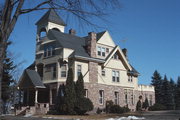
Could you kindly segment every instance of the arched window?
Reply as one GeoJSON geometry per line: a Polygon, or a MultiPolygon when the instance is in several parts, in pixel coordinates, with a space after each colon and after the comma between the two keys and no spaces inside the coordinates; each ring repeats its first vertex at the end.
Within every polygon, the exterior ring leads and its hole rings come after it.
{"type": "Polygon", "coordinates": [[[51,30],[54,30],[60,32],[61,32],[58,28],[54,28],[51,30]]]}
{"type": "Polygon", "coordinates": [[[41,38],[46,36],[47,34],[46,30],[47,29],[43,28],[40,30],[39,37],[41,38]]]}

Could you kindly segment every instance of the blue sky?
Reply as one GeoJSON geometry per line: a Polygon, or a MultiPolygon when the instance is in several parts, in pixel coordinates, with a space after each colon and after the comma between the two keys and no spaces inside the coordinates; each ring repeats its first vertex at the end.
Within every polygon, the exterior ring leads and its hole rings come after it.
{"type": "MultiPolygon", "coordinates": [[[[75,28],[79,36],[84,36],[88,34],[86,33],[92,31],[98,32],[107,29],[110,33],[114,41],[122,48],[128,48],[128,57],[131,64],[140,72],[139,83],[142,84],[150,84],[152,73],[157,69],[163,77],[165,73],[169,79],[171,77],[176,81],[177,77],[180,76],[180,12],[180,0],[121,0],[121,9],[117,9],[108,12],[111,13],[105,17],[109,22],[102,23],[98,20],[94,19],[93,21],[100,25],[106,28],[100,28],[96,30],[89,28],[86,30],[79,28],[79,22],[78,24],[73,20],[69,20],[68,25],[66,31],[70,28],[75,28]]],[[[13,45],[11,45],[10,49],[14,54],[18,54],[19,58],[15,61],[20,61],[24,60],[26,61],[23,65],[24,69],[34,61],[35,51],[36,26],[35,24],[38,20],[46,11],[38,11],[20,17],[20,18],[12,34],[10,39],[13,41],[13,45]]],[[[64,14],[60,17],[64,18],[64,14]]]]}

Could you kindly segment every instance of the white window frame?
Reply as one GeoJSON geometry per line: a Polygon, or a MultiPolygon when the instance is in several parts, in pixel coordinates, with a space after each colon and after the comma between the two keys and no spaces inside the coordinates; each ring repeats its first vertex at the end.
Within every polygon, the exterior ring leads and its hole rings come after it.
{"type": "Polygon", "coordinates": [[[120,82],[120,72],[116,70],[112,70],[112,82],[120,82]]]}
{"type": "Polygon", "coordinates": [[[133,77],[134,76],[130,75],[128,77],[128,82],[133,82],[133,77]]]}
{"type": "Polygon", "coordinates": [[[99,104],[102,105],[104,104],[104,90],[99,90],[99,104]]]}
{"type": "Polygon", "coordinates": [[[119,105],[119,92],[114,92],[115,97],[114,102],[116,105],[119,105]]]}
{"type": "Polygon", "coordinates": [[[97,49],[97,55],[100,56],[105,57],[106,55],[106,48],[104,47],[98,46],[97,49]]]}
{"type": "Polygon", "coordinates": [[[77,77],[79,77],[79,76],[82,72],[82,65],[78,64],[77,67],[77,77]],[[80,68],[80,69],[79,70],[79,68],[80,68]]]}
{"type": "Polygon", "coordinates": [[[67,66],[68,65],[64,64],[61,66],[61,78],[66,78],[67,76],[67,66]],[[62,67],[65,67],[65,70],[62,69],[62,67]],[[62,76],[64,74],[66,76],[62,76]]]}

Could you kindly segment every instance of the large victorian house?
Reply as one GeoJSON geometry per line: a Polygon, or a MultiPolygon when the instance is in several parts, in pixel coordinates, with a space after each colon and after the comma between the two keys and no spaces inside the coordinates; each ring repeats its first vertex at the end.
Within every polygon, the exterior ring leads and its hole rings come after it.
{"type": "MultiPolygon", "coordinates": [[[[25,70],[19,82],[18,87],[21,92],[22,92],[23,96],[21,101],[23,106],[28,106],[29,112],[34,113],[45,113],[49,110],[49,106],[56,104],[56,99],[58,88],[61,84],[65,83],[67,76],[67,70],[72,67],[74,74],[74,81],[78,80],[78,75],[82,73],[84,80],[85,87],[86,93],[86,97],[90,98],[93,103],[95,109],[100,108],[104,108],[106,100],[112,100],[115,104],[119,104],[121,106],[128,106],[133,112],[135,109],[135,107],[140,95],[142,95],[143,99],[148,98],[150,105],[155,104],[155,95],[153,86],[142,85],[138,85],[138,78],[139,74],[129,62],[127,58],[127,49],[122,49],[117,45],[113,41],[108,31],[105,31],[97,33],[93,32],[89,32],[85,37],[76,36],[76,31],[72,29],[69,30],[69,33],[65,33],[64,29],[66,25],[63,21],[54,10],[50,10],[36,23],[37,27],[36,49],[35,58],[35,62],[25,70]]],[[[27,113],[27,107],[24,107],[27,113]]]]}

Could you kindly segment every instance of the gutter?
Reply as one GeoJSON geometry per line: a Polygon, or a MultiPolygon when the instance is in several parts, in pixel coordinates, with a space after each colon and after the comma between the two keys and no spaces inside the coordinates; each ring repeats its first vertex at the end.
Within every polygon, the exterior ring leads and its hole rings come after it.
{"type": "Polygon", "coordinates": [[[76,55],[73,57],[78,58],[84,60],[95,61],[100,63],[104,63],[106,61],[104,60],[93,58],[85,57],[76,55]]]}

